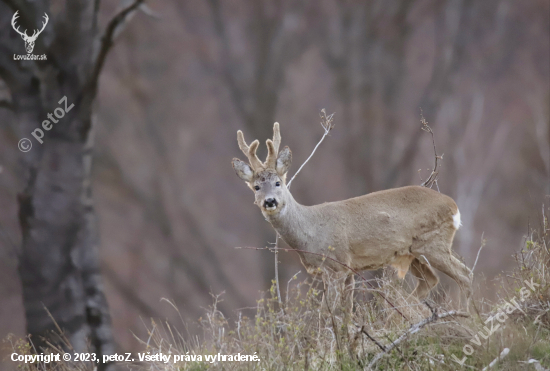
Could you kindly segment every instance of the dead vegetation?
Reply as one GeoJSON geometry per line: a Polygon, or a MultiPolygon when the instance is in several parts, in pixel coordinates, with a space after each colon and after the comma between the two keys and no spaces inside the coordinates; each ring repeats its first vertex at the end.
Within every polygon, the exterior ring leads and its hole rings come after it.
{"type": "MultiPolygon", "coordinates": [[[[517,267],[512,272],[503,274],[498,283],[498,300],[491,302],[475,294],[472,313],[462,312],[466,306],[440,286],[428,300],[420,302],[410,295],[412,287],[406,279],[404,284],[390,267],[379,277],[369,280],[355,270],[356,282],[353,287],[345,287],[339,279],[329,278],[328,290],[324,293],[322,281],[298,272],[287,282],[285,292],[279,288],[286,283],[274,280],[270,290],[262,294],[255,307],[239,310],[237,320],[232,320],[220,308],[224,295],[214,296],[213,303],[196,323],[171,324],[167,321],[151,320],[147,326],[149,337],[140,341],[144,348],[131,356],[136,362],[143,354],[171,356],[168,362],[154,360],[121,364],[137,369],[169,371],[200,370],[451,370],[463,369],[486,370],[547,370],[550,366],[550,230],[548,215],[550,208],[543,206],[540,226],[530,230],[521,249],[515,256],[517,267]],[[354,290],[354,309],[352,313],[345,309],[346,290],[354,290]],[[192,335],[188,328],[199,325],[202,335],[192,335]],[[246,361],[233,361],[244,355],[248,357],[246,361]]],[[[56,364],[21,364],[19,369],[25,371],[52,370],[68,371],[79,370],[94,370],[94,364],[61,362],[56,364]]],[[[28,341],[9,338],[8,342],[15,353],[22,354],[40,353],[28,341]]],[[[422,185],[430,187],[437,183],[439,156],[433,141],[435,161],[434,170],[422,185]]],[[[288,248],[252,248],[251,249],[290,252],[288,248]]],[[[63,349],[51,347],[45,353],[64,353],[63,349]]],[[[422,118],[423,129],[434,136],[426,121],[422,118]]],[[[179,313],[178,309],[171,301],[163,299],[179,313]]]]}
{"type": "MultiPolygon", "coordinates": [[[[181,326],[151,319],[148,326],[149,339],[141,339],[143,347],[142,353],[171,355],[170,363],[146,362],[132,366],[139,369],[169,371],[200,370],[434,370],[483,369],[493,362],[492,370],[544,370],[550,367],[550,261],[548,220],[545,216],[540,229],[531,231],[522,249],[516,255],[517,269],[501,277],[497,300],[491,303],[479,297],[474,298],[479,315],[460,312],[464,304],[453,301],[454,296],[440,288],[433,299],[422,303],[406,300],[411,289],[407,283],[397,279],[392,269],[386,269],[381,277],[369,281],[357,280],[354,311],[350,316],[340,309],[342,292],[324,296],[319,282],[298,272],[287,284],[281,304],[278,300],[275,283],[257,302],[256,308],[241,309],[236,320],[231,320],[218,308],[223,296],[215,296],[212,305],[199,320],[197,324],[184,324],[183,328],[198,325],[202,330],[202,336],[192,336],[181,330],[181,326]],[[260,362],[206,360],[206,356],[219,355],[256,355],[260,362]],[[519,305],[504,318],[494,320],[498,312],[503,313],[511,302],[519,305]],[[182,360],[174,365],[172,358],[178,354],[182,360]],[[473,350],[470,355],[464,354],[467,345],[473,350]],[[393,315],[398,308],[404,315],[393,315]],[[466,356],[462,366],[457,363],[466,356]]],[[[20,370],[93,370],[92,365],[79,364],[21,365],[20,370]]],[[[33,352],[31,345],[22,340],[12,343],[13,349],[20,354],[33,352]]]]}

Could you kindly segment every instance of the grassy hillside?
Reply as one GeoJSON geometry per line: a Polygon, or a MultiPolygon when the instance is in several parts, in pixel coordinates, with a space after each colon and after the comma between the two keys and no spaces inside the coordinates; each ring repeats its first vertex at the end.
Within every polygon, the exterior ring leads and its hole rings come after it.
{"type": "MultiPolygon", "coordinates": [[[[136,362],[120,364],[136,369],[171,371],[180,370],[357,370],[371,368],[381,370],[481,370],[493,362],[492,370],[544,370],[550,368],[550,232],[546,218],[538,231],[533,230],[516,256],[517,267],[514,271],[503,273],[498,288],[498,301],[490,302],[476,295],[468,313],[463,302],[440,289],[433,300],[420,303],[413,299],[406,300],[410,288],[396,277],[390,268],[380,278],[368,281],[359,278],[355,290],[354,312],[350,316],[341,304],[342,290],[336,290],[323,301],[322,284],[302,273],[287,283],[281,283],[286,292],[280,303],[274,286],[258,300],[256,309],[243,311],[235,322],[229,320],[217,307],[223,296],[214,298],[214,303],[197,322],[204,332],[201,337],[179,332],[172,324],[151,320],[149,326],[149,339],[142,339],[143,350],[131,356],[136,362]],[[155,357],[170,356],[168,364],[155,357]],[[146,362],[138,363],[140,356],[146,362]],[[176,356],[181,361],[173,363],[176,356]]],[[[78,363],[20,364],[19,370],[93,370],[91,364],[78,363]]],[[[31,354],[32,347],[27,341],[10,339],[11,346],[18,354],[31,354]]],[[[339,287],[336,281],[331,287],[339,287]]]]}

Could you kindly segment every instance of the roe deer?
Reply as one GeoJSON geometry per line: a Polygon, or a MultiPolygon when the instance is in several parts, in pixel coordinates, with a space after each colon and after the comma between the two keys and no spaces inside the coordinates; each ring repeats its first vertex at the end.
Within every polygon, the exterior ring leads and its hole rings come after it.
{"type": "Polygon", "coordinates": [[[286,176],[293,155],[287,146],[279,154],[280,138],[279,123],[275,123],[273,140],[267,139],[268,156],[263,164],[257,156],[258,140],[247,145],[240,129],[237,133],[239,147],[248,158],[249,164],[234,157],[232,164],[237,174],[255,192],[255,204],[259,206],[264,216],[289,246],[297,251],[304,266],[310,274],[317,274],[320,267],[346,276],[346,285],[351,285],[353,290],[354,274],[346,267],[333,261],[308,252],[325,255],[348,266],[356,271],[378,269],[390,264],[397,269],[399,278],[403,278],[410,268],[418,283],[413,293],[420,301],[439,283],[433,267],[454,279],[469,301],[471,291],[472,271],[452,254],[451,246],[455,233],[461,224],[459,211],[455,202],[449,197],[426,187],[410,186],[380,191],[345,200],[310,206],[301,205],[294,199],[286,185],[286,176]]]}

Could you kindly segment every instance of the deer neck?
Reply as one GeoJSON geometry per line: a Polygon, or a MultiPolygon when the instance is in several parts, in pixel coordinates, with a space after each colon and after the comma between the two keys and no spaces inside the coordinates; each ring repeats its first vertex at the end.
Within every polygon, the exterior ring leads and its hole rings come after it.
{"type": "Polygon", "coordinates": [[[307,242],[311,240],[311,236],[307,235],[312,231],[308,227],[313,216],[309,207],[302,205],[295,201],[289,191],[287,200],[284,206],[279,213],[271,215],[265,215],[266,219],[270,222],[273,227],[289,246],[298,250],[308,250],[308,246],[307,242]]]}

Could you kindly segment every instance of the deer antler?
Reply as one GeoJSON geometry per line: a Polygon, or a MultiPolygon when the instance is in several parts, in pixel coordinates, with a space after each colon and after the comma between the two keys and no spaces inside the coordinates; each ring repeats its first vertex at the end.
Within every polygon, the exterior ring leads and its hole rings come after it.
{"type": "Polygon", "coordinates": [[[265,164],[266,168],[270,168],[274,169],[276,166],[277,157],[279,150],[281,139],[279,123],[275,121],[273,129],[274,134],[273,135],[273,140],[269,139],[266,140],[266,144],[268,149],[268,153],[265,164]]]}
{"type": "Polygon", "coordinates": [[[249,147],[244,140],[244,135],[240,129],[237,133],[238,144],[240,149],[246,155],[253,170],[256,171],[263,169],[264,167],[259,159],[256,154],[257,149],[259,145],[259,141],[257,140],[253,141],[249,147]]]}
{"type": "Polygon", "coordinates": [[[277,157],[280,145],[281,139],[279,123],[275,122],[273,129],[273,139],[267,139],[266,143],[268,150],[268,154],[265,163],[262,163],[257,156],[256,152],[260,142],[257,139],[248,146],[244,140],[244,136],[241,130],[237,131],[237,136],[239,147],[249,160],[249,162],[254,171],[257,171],[265,169],[275,169],[276,165],[277,157]]]}
{"type": "Polygon", "coordinates": [[[37,34],[37,30],[34,30],[33,36],[31,36],[35,38],[42,33],[48,23],[49,19],[48,15],[45,13],[43,17],[45,18],[45,22],[44,20],[42,28],[37,34]],[[34,34],[36,33],[36,35],[34,34]]]}
{"type": "Polygon", "coordinates": [[[19,34],[24,38],[28,36],[26,32],[26,30],[23,32],[19,31],[19,26],[16,27],[16,21],[18,17],[19,19],[18,11],[18,9],[13,16],[11,22],[12,28],[19,34]]]}

